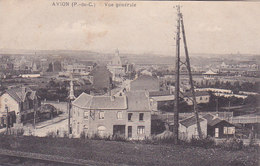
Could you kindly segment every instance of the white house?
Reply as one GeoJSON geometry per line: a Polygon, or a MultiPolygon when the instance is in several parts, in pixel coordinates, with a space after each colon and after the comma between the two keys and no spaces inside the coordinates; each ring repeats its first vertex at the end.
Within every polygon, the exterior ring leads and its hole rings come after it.
{"type": "MultiPolygon", "coordinates": [[[[184,119],[179,122],[179,133],[180,139],[185,140],[189,140],[193,138],[197,138],[198,137],[198,133],[196,120],[195,116],[191,116],[191,117],[184,119]]],[[[199,119],[201,131],[202,132],[202,136],[205,137],[207,136],[207,120],[205,119],[200,117],[199,119]]]]}
{"type": "Polygon", "coordinates": [[[36,94],[36,91],[32,91],[29,87],[15,87],[4,91],[6,92],[1,95],[0,102],[0,127],[4,127],[6,124],[6,116],[8,111],[9,125],[11,125],[14,123],[21,123],[27,120],[33,119],[34,113],[34,112],[40,105],[40,101],[36,94]]]}

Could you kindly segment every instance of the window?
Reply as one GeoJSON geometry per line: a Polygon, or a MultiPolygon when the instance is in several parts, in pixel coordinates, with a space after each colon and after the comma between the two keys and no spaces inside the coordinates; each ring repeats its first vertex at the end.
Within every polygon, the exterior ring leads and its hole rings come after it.
{"type": "Polygon", "coordinates": [[[137,129],[137,134],[145,134],[145,126],[138,126],[137,129]]]}
{"type": "Polygon", "coordinates": [[[235,134],[235,127],[224,127],[224,134],[235,134]]]}
{"type": "Polygon", "coordinates": [[[200,100],[202,100],[202,97],[200,97],[200,100]]]}
{"type": "Polygon", "coordinates": [[[218,138],[219,136],[219,128],[215,128],[215,137],[218,138]]]}
{"type": "Polygon", "coordinates": [[[104,119],[104,111],[99,111],[99,119],[104,119]]]}
{"type": "Polygon", "coordinates": [[[123,114],[122,116],[122,111],[118,111],[117,114],[117,119],[122,119],[123,117],[122,118],[123,114]]]}
{"type": "Polygon", "coordinates": [[[133,113],[128,113],[128,121],[131,121],[132,119],[132,117],[133,113]]]}
{"type": "Polygon", "coordinates": [[[144,119],[144,113],[140,113],[139,116],[139,121],[143,121],[144,119]]]}
{"type": "Polygon", "coordinates": [[[88,111],[85,111],[84,114],[84,118],[87,119],[88,119],[88,111]]]}

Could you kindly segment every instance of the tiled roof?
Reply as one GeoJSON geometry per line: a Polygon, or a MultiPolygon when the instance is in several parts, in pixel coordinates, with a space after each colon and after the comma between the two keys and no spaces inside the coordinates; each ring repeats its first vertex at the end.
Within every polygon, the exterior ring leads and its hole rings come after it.
{"type": "Polygon", "coordinates": [[[225,120],[223,120],[211,114],[207,114],[202,117],[205,119],[207,119],[207,123],[209,126],[213,126],[223,121],[226,121],[228,123],[230,122],[228,122],[225,120]]]}
{"type": "Polygon", "coordinates": [[[170,91],[171,90],[166,90],[168,91],[153,91],[149,92],[149,97],[162,96],[166,96],[171,94],[170,91]]]}
{"type": "Polygon", "coordinates": [[[91,105],[91,109],[127,109],[126,99],[125,96],[119,96],[115,97],[107,96],[93,96],[92,102],[91,105]],[[115,99],[112,99],[113,98],[115,99]]]}
{"type": "Polygon", "coordinates": [[[93,96],[89,95],[85,93],[83,93],[73,101],[72,104],[83,108],[90,108],[91,104],[91,103],[93,96]]]}
{"type": "Polygon", "coordinates": [[[175,96],[173,95],[168,95],[166,96],[159,96],[151,97],[153,100],[158,101],[170,101],[175,100],[175,96]]]}
{"type": "Polygon", "coordinates": [[[72,104],[82,108],[93,109],[127,109],[126,99],[125,96],[114,97],[108,96],[92,96],[85,93],[82,93],[79,97],[74,100],[72,104]]]}
{"type": "Polygon", "coordinates": [[[209,122],[208,121],[208,125],[213,126],[225,120],[221,120],[220,118],[216,118],[214,119],[209,122]]]}
{"type": "MultiPolygon", "coordinates": [[[[186,119],[180,121],[180,125],[181,124],[186,127],[192,126],[192,125],[196,124],[196,120],[195,116],[191,116],[193,117],[190,117],[186,119]]],[[[201,118],[200,119],[199,117],[199,122],[201,122],[205,120],[201,118]]]]}
{"type": "Polygon", "coordinates": [[[149,111],[150,109],[148,94],[144,91],[139,91],[131,92],[131,91],[126,93],[127,98],[128,110],[131,111],[149,111]]]}
{"type": "Polygon", "coordinates": [[[203,116],[204,119],[208,119],[207,120],[208,123],[212,121],[215,117],[215,116],[211,114],[207,114],[203,116]]]}
{"type": "Polygon", "coordinates": [[[36,91],[32,91],[29,87],[18,87],[20,88],[15,88],[7,89],[6,92],[7,93],[15,100],[18,102],[24,102],[27,95],[31,100],[34,100],[36,96],[36,91]]]}

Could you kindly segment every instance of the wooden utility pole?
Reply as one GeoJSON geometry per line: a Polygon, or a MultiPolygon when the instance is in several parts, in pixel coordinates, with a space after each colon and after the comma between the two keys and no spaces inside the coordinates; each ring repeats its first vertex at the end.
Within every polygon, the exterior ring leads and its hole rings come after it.
{"type": "Polygon", "coordinates": [[[179,132],[178,134],[179,122],[179,87],[180,65],[180,6],[177,6],[177,17],[178,15],[177,21],[177,25],[176,42],[176,57],[175,62],[176,60],[175,69],[175,95],[174,112],[174,126],[173,130],[174,134],[174,143],[177,144],[178,144],[178,138],[179,132]]]}
{"type": "Polygon", "coordinates": [[[188,51],[186,40],[185,31],[184,27],[183,18],[182,14],[180,14],[181,25],[182,29],[183,39],[184,47],[186,58],[186,65],[188,72],[189,76],[189,80],[191,88],[193,102],[194,112],[196,120],[197,127],[198,133],[199,138],[202,138],[202,134],[200,125],[198,112],[198,108],[196,100],[195,92],[194,87],[192,76],[190,63],[188,51]]]}
{"type": "Polygon", "coordinates": [[[8,113],[9,115],[8,108],[7,106],[5,107],[6,111],[6,134],[9,134],[9,118],[8,113]]]}
{"type": "Polygon", "coordinates": [[[36,99],[34,99],[33,102],[34,115],[33,124],[34,129],[36,129],[36,118],[37,104],[38,104],[36,99]]]}
{"type": "Polygon", "coordinates": [[[70,80],[70,90],[69,97],[68,101],[69,99],[68,104],[68,134],[71,134],[71,128],[70,123],[71,125],[70,121],[71,115],[72,101],[75,99],[73,85],[73,80],[72,75],[71,73],[70,80]]]}
{"type": "Polygon", "coordinates": [[[199,138],[202,138],[202,134],[199,120],[198,109],[195,93],[191,70],[189,57],[188,50],[185,33],[183,19],[182,13],[180,11],[180,6],[176,6],[177,8],[177,24],[176,43],[176,57],[175,76],[175,95],[174,114],[174,136],[175,134],[174,143],[176,144],[178,143],[178,139],[179,115],[179,107],[180,81],[180,64],[185,65],[188,71],[190,85],[191,87],[192,99],[193,103],[193,107],[196,121],[198,134],[199,138]],[[185,54],[185,56],[186,62],[181,62],[180,57],[180,29],[181,27],[182,33],[185,54]]]}

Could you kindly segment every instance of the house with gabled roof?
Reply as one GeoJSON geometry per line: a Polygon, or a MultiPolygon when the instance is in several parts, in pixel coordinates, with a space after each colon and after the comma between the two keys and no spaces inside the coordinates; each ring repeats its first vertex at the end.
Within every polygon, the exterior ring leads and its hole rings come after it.
{"type": "Polygon", "coordinates": [[[234,137],[235,131],[235,126],[227,121],[220,118],[209,113],[203,116],[204,119],[207,119],[207,132],[209,136],[217,138],[225,138],[234,137]]]}
{"type": "Polygon", "coordinates": [[[95,134],[102,136],[119,136],[131,139],[142,139],[150,135],[151,131],[151,114],[148,95],[144,92],[128,92],[122,96],[95,96],[83,93],[77,98],[72,102],[72,133],[75,137],[79,137],[81,133],[85,133],[86,135],[91,136],[95,134]]]}
{"type": "MultiPolygon", "coordinates": [[[[179,122],[179,133],[180,139],[185,140],[189,140],[193,138],[198,138],[198,132],[196,120],[195,116],[190,116],[192,117],[189,117],[180,121],[179,122]]],[[[201,130],[203,137],[207,137],[207,120],[201,117],[199,117],[199,121],[201,130]]]]}
{"type": "Polygon", "coordinates": [[[8,89],[1,95],[0,102],[0,125],[1,127],[5,127],[7,123],[6,121],[6,117],[8,117],[8,122],[10,126],[14,123],[22,123],[28,120],[30,120],[34,118],[34,113],[40,105],[40,100],[35,91],[32,90],[28,87],[22,86],[24,87],[16,87],[8,89]]]}

